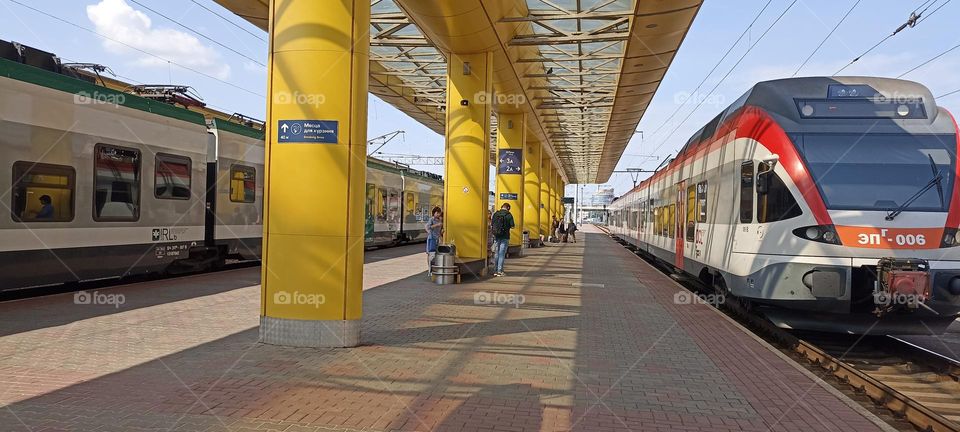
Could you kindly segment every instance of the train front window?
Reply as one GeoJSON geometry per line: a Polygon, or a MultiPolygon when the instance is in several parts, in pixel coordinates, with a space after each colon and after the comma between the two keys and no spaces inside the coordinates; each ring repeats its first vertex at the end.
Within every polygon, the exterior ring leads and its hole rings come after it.
{"type": "Polygon", "coordinates": [[[956,137],[951,135],[867,134],[806,134],[798,137],[798,145],[802,150],[809,169],[829,209],[888,211],[897,208],[926,185],[935,176],[931,166],[931,159],[943,177],[943,205],[936,187],[932,188],[918,197],[906,211],[946,211],[949,206],[955,176],[956,152],[956,137]]]}

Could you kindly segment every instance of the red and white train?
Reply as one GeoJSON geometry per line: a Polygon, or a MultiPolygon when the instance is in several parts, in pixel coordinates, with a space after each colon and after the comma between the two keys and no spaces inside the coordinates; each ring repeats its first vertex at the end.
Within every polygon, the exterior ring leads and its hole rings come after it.
{"type": "Polygon", "coordinates": [[[611,231],[645,253],[746,302],[781,327],[853,333],[919,334],[942,333],[960,312],[960,199],[957,122],[949,112],[937,106],[929,90],[918,83],[894,79],[859,77],[828,78],[814,77],[760,82],[691,137],[676,157],[667,166],[609,205],[611,231]]]}

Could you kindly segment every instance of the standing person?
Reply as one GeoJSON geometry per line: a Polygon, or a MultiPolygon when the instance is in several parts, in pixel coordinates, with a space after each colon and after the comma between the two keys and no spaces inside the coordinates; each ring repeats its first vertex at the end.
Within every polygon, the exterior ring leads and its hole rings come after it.
{"type": "Polygon", "coordinates": [[[508,250],[511,230],[515,225],[514,219],[510,211],[511,207],[509,203],[504,203],[501,207],[501,209],[493,214],[491,219],[491,231],[494,237],[495,265],[495,270],[494,277],[506,276],[503,270],[505,257],[508,250]]]}
{"type": "Polygon", "coordinates": [[[560,242],[565,243],[567,242],[568,238],[568,234],[566,229],[566,225],[561,221],[560,220],[558,230],[559,232],[560,242]]]}
{"type": "Polygon", "coordinates": [[[568,223],[567,227],[567,231],[570,236],[572,239],[573,243],[577,243],[576,236],[576,232],[578,229],[577,225],[576,225],[572,219],[568,223]]]}
{"type": "Polygon", "coordinates": [[[428,260],[428,276],[432,276],[432,265],[442,233],[443,221],[443,213],[441,208],[438,206],[432,210],[432,215],[425,226],[428,235],[426,249],[428,260]]]}
{"type": "Polygon", "coordinates": [[[559,242],[559,229],[560,225],[556,217],[553,217],[552,225],[552,229],[551,236],[553,240],[553,242],[559,242]]]}

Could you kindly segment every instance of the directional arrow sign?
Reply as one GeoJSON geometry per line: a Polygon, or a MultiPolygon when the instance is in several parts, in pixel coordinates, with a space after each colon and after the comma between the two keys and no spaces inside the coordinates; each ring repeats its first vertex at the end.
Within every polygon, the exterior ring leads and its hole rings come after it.
{"type": "Polygon", "coordinates": [[[284,124],[281,125],[281,128],[282,132],[286,133],[288,131],[289,127],[289,125],[284,123],[284,124]]]}

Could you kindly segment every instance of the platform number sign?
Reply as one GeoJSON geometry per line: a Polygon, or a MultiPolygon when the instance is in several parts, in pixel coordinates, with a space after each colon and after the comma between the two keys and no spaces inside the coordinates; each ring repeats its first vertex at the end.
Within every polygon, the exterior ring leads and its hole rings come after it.
{"type": "Polygon", "coordinates": [[[498,157],[498,174],[522,174],[522,149],[500,149],[498,157]]]}

